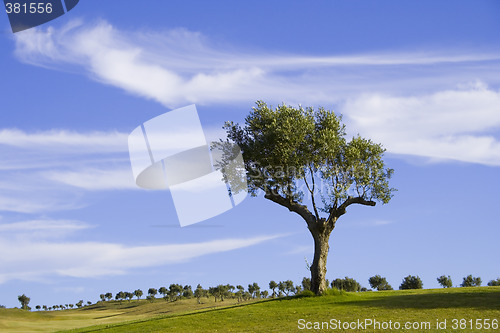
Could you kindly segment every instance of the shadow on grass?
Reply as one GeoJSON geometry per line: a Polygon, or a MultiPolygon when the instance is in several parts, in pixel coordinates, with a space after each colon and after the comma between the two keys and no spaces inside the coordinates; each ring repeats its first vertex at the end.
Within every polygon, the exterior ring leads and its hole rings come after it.
{"type": "Polygon", "coordinates": [[[349,304],[364,307],[364,306],[397,309],[409,308],[410,309],[433,309],[456,308],[475,308],[479,310],[500,310],[500,289],[488,292],[478,292],[442,293],[432,293],[420,294],[420,293],[400,295],[392,295],[388,293],[377,295],[369,299],[347,300],[341,304],[349,304]]]}

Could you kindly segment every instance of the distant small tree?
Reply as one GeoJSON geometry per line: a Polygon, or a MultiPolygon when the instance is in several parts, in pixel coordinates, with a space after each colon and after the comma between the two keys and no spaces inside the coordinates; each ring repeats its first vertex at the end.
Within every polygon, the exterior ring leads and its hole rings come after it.
{"type": "Polygon", "coordinates": [[[266,290],[265,290],[261,292],[261,297],[263,298],[267,298],[269,294],[270,293],[266,290]]]}
{"type": "Polygon", "coordinates": [[[279,286],[278,285],[274,280],[271,280],[269,283],[269,287],[272,291],[272,297],[274,298],[276,295],[275,289],[279,286]]]}
{"type": "Polygon", "coordinates": [[[125,298],[128,299],[129,303],[131,300],[134,296],[134,294],[130,292],[125,292],[125,298]]]}
{"type": "Polygon", "coordinates": [[[235,292],[235,296],[237,297],[238,302],[243,301],[244,289],[245,288],[241,285],[237,285],[236,288],[237,289],[239,289],[235,292]]]}
{"type": "Polygon", "coordinates": [[[278,288],[280,292],[279,296],[282,297],[284,294],[286,289],[286,285],[285,282],[281,281],[278,284],[278,288]]]}
{"type": "Polygon", "coordinates": [[[171,284],[169,287],[169,291],[168,293],[171,301],[173,301],[177,300],[177,298],[181,296],[183,291],[183,287],[181,285],[177,284],[171,284]]]}
{"type": "Polygon", "coordinates": [[[385,277],[381,277],[380,275],[376,275],[369,278],[369,282],[370,286],[374,289],[377,289],[378,291],[385,290],[393,290],[392,286],[387,282],[385,277]]]}
{"type": "Polygon", "coordinates": [[[293,281],[289,280],[285,280],[287,281],[284,281],[285,287],[286,296],[289,296],[289,293],[295,293],[295,287],[293,281]]]}
{"type": "Polygon", "coordinates": [[[250,284],[249,287],[249,291],[252,295],[253,298],[258,297],[256,298],[260,298],[260,285],[259,287],[258,283],[254,282],[252,285],[253,294],[250,290],[250,284]]]}
{"type": "Polygon", "coordinates": [[[490,286],[500,286],[500,278],[497,278],[497,280],[493,280],[489,281],[487,285],[490,286]]]}
{"type": "Polygon", "coordinates": [[[217,298],[218,300],[220,294],[220,290],[218,286],[214,287],[209,287],[208,291],[210,295],[212,295],[214,297],[214,301],[217,302],[217,298]]]}
{"type": "Polygon", "coordinates": [[[248,300],[252,298],[252,295],[247,291],[246,290],[243,294],[243,300],[248,300]]]}
{"type": "MultiPolygon", "coordinates": [[[[80,300],[80,301],[76,303],[76,305],[78,308],[82,307],[83,303],[83,300],[80,300]]],[[[55,306],[53,307],[57,307],[59,306],[55,306]]]]}
{"type": "Polygon", "coordinates": [[[122,302],[122,300],[124,300],[126,296],[126,294],[122,291],[121,291],[115,295],[115,299],[118,300],[120,300],[120,305],[122,302]]]}
{"type": "Polygon", "coordinates": [[[191,285],[185,285],[183,289],[182,297],[189,299],[193,297],[194,293],[193,293],[191,285]]]}
{"type": "Polygon", "coordinates": [[[28,305],[31,299],[24,294],[23,294],[19,296],[18,295],[18,300],[21,304],[21,308],[24,310],[28,310],[28,305]]]}
{"type": "Polygon", "coordinates": [[[87,305],[92,305],[92,302],[91,301],[87,301],[87,305]]]}
{"type": "Polygon", "coordinates": [[[354,279],[352,278],[346,277],[343,279],[338,278],[331,282],[332,289],[333,288],[337,288],[337,289],[346,291],[351,292],[356,292],[360,291],[361,287],[359,283],[354,279]]]}
{"type": "Polygon", "coordinates": [[[302,281],[302,288],[305,290],[311,290],[311,279],[306,277],[304,277],[302,281]]]}
{"type": "Polygon", "coordinates": [[[206,291],[204,290],[200,284],[198,284],[197,287],[194,292],[194,296],[197,298],[198,304],[201,304],[201,299],[205,294],[206,291]]]}
{"type": "Polygon", "coordinates": [[[421,279],[417,276],[408,275],[408,276],[403,279],[402,283],[399,288],[400,290],[411,289],[422,289],[423,287],[423,285],[421,279]]]}
{"type": "Polygon", "coordinates": [[[163,297],[166,301],[167,300],[167,296],[168,298],[167,293],[168,291],[166,287],[160,287],[158,290],[159,294],[163,295],[163,297]]]}
{"type": "Polygon", "coordinates": [[[74,304],[69,304],[69,307],[72,308],[74,307],[74,304]]]}
{"type": "Polygon", "coordinates": [[[43,305],[44,312],[45,311],[49,310],[48,309],[47,305],[43,305]]]}
{"type": "Polygon", "coordinates": [[[42,309],[41,308],[41,306],[40,305],[36,305],[35,309],[36,308],[38,310],[42,309]]]}
{"type": "Polygon", "coordinates": [[[102,302],[104,302],[106,298],[105,295],[106,294],[100,294],[99,296],[102,302]]]}
{"type": "Polygon", "coordinates": [[[450,288],[453,286],[452,281],[450,276],[447,276],[443,275],[439,277],[438,276],[437,280],[440,285],[444,288],[450,288]]]}
{"type": "Polygon", "coordinates": [[[112,299],[113,298],[113,294],[109,292],[105,294],[105,297],[108,301],[112,299]]]}
{"type": "Polygon", "coordinates": [[[153,302],[155,298],[155,296],[158,292],[157,289],[153,288],[149,288],[148,291],[149,298],[148,299],[152,301],[150,302],[153,302]]]}
{"type": "Polygon", "coordinates": [[[134,295],[137,297],[138,301],[143,294],[143,291],[140,289],[138,289],[134,291],[134,295]]]}
{"type": "Polygon", "coordinates": [[[298,285],[296,285],[295,288],[295,294],[298,294],[302,292],[302,286],[298,285]]]}
{"type": "Polygon", "coordinates": [[[472,287],[481,286],[481,284],[482,282],[480,277],[473,277],[472,275],[468,275],[468,276],[463,278],[463,283],[462,281],[461,287],[472,287]]]}

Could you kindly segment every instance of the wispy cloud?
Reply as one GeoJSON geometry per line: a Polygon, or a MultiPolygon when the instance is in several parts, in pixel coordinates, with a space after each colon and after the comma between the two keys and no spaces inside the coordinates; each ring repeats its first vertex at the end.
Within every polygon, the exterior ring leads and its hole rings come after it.
{"type": "Polygon", "coordinates": [[[129,168],[119,169],[115,168],[106,170],[98,169],[87,169],[71,171],[51,171],[43,172],[43,176],[52,181],[88,190],[109,190],[132,189],[138,189],[138,187],[134,181],[131,169],[129,168]]]}
{"type": "Polygon", "coordinates": [[[63,130],[28,132],[17,129],[0,129],[0,153],[2,157],[0,164],[0,211],[6,211],[26,213],[36,213],[79,208],[84,205],[76,190],[86,190],[131,189],[135,188],[130,165],[127,142],[128,134],[113,131],[105,132],[78,132],[63,130]]]}
{"type": "Polygon", "coordinates": [[[348,100],[341,110],[346,114],[352,128],[377,142],[381,142],[390,153],[413,155],[437,159],[448,159],[489,165],[500,166],[500,141],[496,134],[500,128],[500,92],[489,88],[480,81],[474,85],[457,89],[437,92],[432,94],[408,97],[400,97],[376,94],[370,94],[348,100]]]}
{"type": "MultiPolygon", "coordinates": [[[[103,21],[93,24],[75,21],[60,29],[31,29],[16,35],[16,54],[19,59],[31,64],[64,70],[68,69],[81,71],[101,82],[172,107],[187,103],[213,104],[262,99],[274,102],[338,105],[338,110],[345,115],[351,129],[384,145],[390,153],[421,156],[435,160],[454,160],[500,166],[500,144],[498,140],[500,93],[486,84],[499,85],[500,56],[495,51],[395,52],[350,55],[304,56],[276,54],[244,50],[233,47],[214,47],[202,34],[181,29],[170,30],[159,33],[122,31],[103,21]]],[[[82,187],[76,180],[76,174],[65,174],[65,183],[82,187]]],[[[23,140],[18,134],[18,142],[35,142],[35,136],[23,140]]],[[[56,140],[68,133],[55,133],[51,140],[56,140]]],[[[2,134],[12,144],[11,131],[2,134]]],[[[110,142],[123,135],[116,132],[110,142]]]]}
{"type": "Polygon", "coordinates": [[[22,148],[37,149],[46,149],[57,152],[77,149],[81,155],[83,149],[87,152],[97,153],[108,152],[128,152],[127,142],[128,134],[114,131],[110,132],[97,132],[81,133],[73,131],[63,130],[54,130],[29,133],[18,129],[0,129],[0,145],[22,148]]]}
{"type": "Polygon", "coordinates": [[[81,230],[93,227],[80,221],[66,220],[29,220],[31,221],[26,221],[10,223],[0,223],[0,234],[4,237],[8,235],[10,239],[17,238],[25,241],[32,238],[59,238],[81,230]]]}
{"type": "Polygon", "coordinates": [[[0,283],[4,283],[10,280],[25,280],[32,281],[55,276],[65,276],[81,278],[88,278],[111,275],[121,275],[137,268],[154,267],[190,261],[195,258],[211,254],[219,253],[252,246],[284,236],[282,235],[269,235],[244,238],[236,238],[215,240],[195,243],[142,246],[126,246],[121,244],[97,242],[51,242],[44,240],[26,242],[14,241],[2,237],[0,244],[0,265],[3,269],[0,273],[0,283]]]}
{"type": "MultiPolygon", "coordinates": [[[[443,75],[435,75],[435,65],[453,66],[466,63],[469,68],[446,75],[468,80],[471,72],[481,70],[473,65],[484,62],[495,63],[497,67],[500,60],[497,52],[410,52],[317,56],[299,56],[292,54],[277,54],[251,51],[229,47],[213,46],[202,34],[181,29],[175,29],[158,33],[121,31],[104,21],[93,24],[86,24],[81,21],[74,21],[62,29],[32,29],[16,34],[16,55],[23,61],[36,65],[60,69],[82,70],[97,80],[120,88],[128,92],[157,101],[171,108],[186,103],[225,103],[237,101],[253,101],[260,99],[307,103],[332,103],[344,99],[345,95],[365,91],[379,91],[411,84],[414,92],[417,77],[426,79],[425,88],[430,86],[430,77],[440,80],[443,75]],[[412,83],[408,83],[406,75],[412,69],[412,83]],[[427,76],[423,72],[422,68],[428,68],[427,76]]],[[[482,74],[498,81],[489,70],[481,69],[482,74]]]]}

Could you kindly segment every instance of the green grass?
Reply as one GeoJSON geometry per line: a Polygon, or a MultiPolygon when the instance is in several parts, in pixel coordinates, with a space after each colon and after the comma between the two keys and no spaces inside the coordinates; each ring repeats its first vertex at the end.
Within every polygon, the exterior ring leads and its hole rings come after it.
{"type": "MultiPolygon", "coordinates": [[[[279,299],[268,299],[255,302],[245,302],[238,304],[230,301],[218,302],[216,306],[227,305],[229,306],[215,308],[213,300],[198,306],[195,300],[186,300],[170,303],[159,300],[155,303],[137,302],[119,304],[113,303],[76,310],[53,312],[44,317],[44,313],[25,313],[19,310],[11,313],[10,324],[15,324],[13,320],[19,316],[23,317],[24,322],[36,322],[38,327],[49,325],[55,321],[59,322],[57,329],[80,327],[69,332],[240,332],[283,332],[312,331],[298,329],[298,320],[303,318],[304,322],[327,322],[334,319],[346,322],[369,319],[374,319],[381,323],[398,322],[403,326],[405,322],[430,322],[431,329],[374,330],[372,326],[364,329],[331,329],[323,331],[343,332],[500,332],[500,330],[470,329],[470,322],[467,329],[452,329],[453,319],[495,319],[500,321],[500,287],[474,287],[467,288],[351,293],[336,293],[319,297],[295,297],[279,299]],[[436,320],[443,321],[447,320],[447,329],[436,329],[436,320]],[[64,326],[66,320],[75,326],[64,326]],[[87,319],[79,316],[87,315],[87,319]],[[62,318],[63,314],[69,317],[62,318]]],[[[7,332],[2,325],[4,319],[3,312],[12,310],[2,310],[0,314],[0,332],[7,332]]]]}

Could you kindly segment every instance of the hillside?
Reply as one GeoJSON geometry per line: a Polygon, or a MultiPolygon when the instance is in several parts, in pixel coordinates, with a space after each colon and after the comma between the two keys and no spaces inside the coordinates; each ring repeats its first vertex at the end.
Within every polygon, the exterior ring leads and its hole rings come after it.
{"type": "Polygon", "coordinates": [[[295,297],[245,302],[237,304],[234,300],[214,303],[212,299],[203,299],[204,304],[197,304],[196,300],[183,300],[170,303],[160,299],[151,304],[145,300],[101,303],[80,309],[51,312],[27,312],[15,309],[0,309],[0,332],[49,332],[59,330],[80,328],[69,332],[156,332],[160,331],[185,332],[267,332],[311,331],[307,327],[313,328],[323,322],[328,322],[329,331],[364,332],[390,331],[407,332],[500,332],[500,328],[494,329],[476,326],[490,324],[500,321],[500,287],[476,287],[441,289],[352,293],[334,292],[330,295],[319,297],[295,297]],[[340,329],[348,323],[352,326],[348,330],[340,329]],[[374,329],[375,321],[380,326],[379,330],[374,329]],[[411,329],[403,329],[407,321],[411,329]],[[443,329],[437,329],[438,320],[443,329]],[[371,321],[371,326],[365,326],[371,321]]]}

